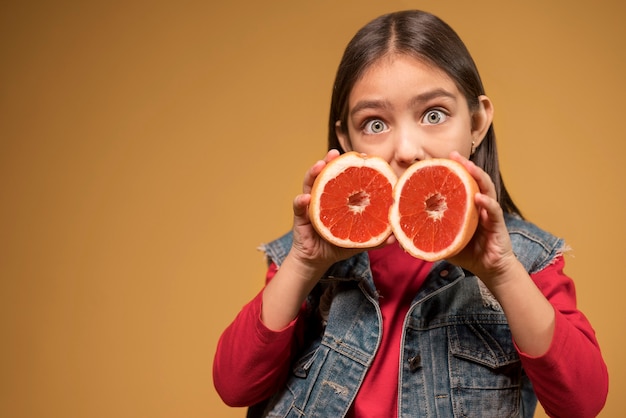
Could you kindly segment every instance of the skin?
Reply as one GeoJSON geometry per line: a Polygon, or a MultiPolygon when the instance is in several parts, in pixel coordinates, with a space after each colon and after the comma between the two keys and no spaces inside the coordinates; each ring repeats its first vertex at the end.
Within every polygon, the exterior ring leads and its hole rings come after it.
{"type": "MultiPolygon", "coordinates": [[[[474,236],[466,248],[448,261],[475,273],[485,284],[500,303],[508,320],[515,341],[521,351],[531,356],[540,356],[548,350],[553,336],[555,317],[553,308],[537,287],[513,253],[502,210],[496,199],[495,188],[490,178],[484,171],[468,160],[473,146],[479,146],[493,119],[493,106],[487,96],[480,96],[478,109],[470,109],[466,100],[453,81],[444,72],[428,63],[407,55],[392,54],[381,58],[370,67],[353,87],[349,99],[349,115],[346,128],[338,120],[336,128],[343,151],[355,151],[378,156],[386,160],[399,177],[413,162],[430,158],[450,158],[462,163],[478,184],[480,192],[475,195],[475,203],[479,211],[479,225],[474,236]]],[[[338,150],[332,150],[308,170],[303,181],[303,192],[293,200],[294,220],[293,224],[294,242],[291,250],[273,279],[264,290],[261,319],[268,328],[278,330],[285,328],[297,315],[304,300],[322,275],[333,263],[347,258],[361,251],[336,247],[323,240],[312,227],[307,212],[313,182],[327,163],[339,155],[338,150]]],[[[386,244],[393,242],[394,238],[390,237],[386,244]]]]}

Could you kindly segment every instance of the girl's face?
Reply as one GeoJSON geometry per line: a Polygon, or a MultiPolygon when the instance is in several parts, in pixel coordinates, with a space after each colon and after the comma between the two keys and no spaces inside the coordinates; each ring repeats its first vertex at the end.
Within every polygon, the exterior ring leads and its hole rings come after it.
{"type": "Polygon", "coordinates": [[[447,158],[452,151],[457,151],[465,157],[469,157],[473,147],[477,147],[484,137],[492,121],[493,111],[491,103],[486,96],[479,96],[479,107],[470,113],[467,101],[454,82],[446,73],[431,64],[408,55],[395,54],[381,58],[373,64],[355,84],[349,96],[347,127],[343,127],[337,121],[337,134],[344,151],[355,151],[381,157],[390,164],[399,177],[415,161],[431,158],[447,158]]]}

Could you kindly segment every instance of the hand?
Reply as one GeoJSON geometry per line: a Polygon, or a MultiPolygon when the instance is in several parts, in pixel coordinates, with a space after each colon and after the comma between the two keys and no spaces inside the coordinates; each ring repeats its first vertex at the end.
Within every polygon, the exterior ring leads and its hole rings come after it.
{"type": "Polygon", "coordinates": [[[293,226],[293,242],[291,250],[281,265],[276,274],[263,291],[263,301],[261,315],[261,319],[268,328],[275,330],[283,329],[297,316],[306,297],[328,268],[334,263],[364,250],[360,249],[346,249],[335,246],[323,239],[315,230],[309,219],[308,208],[311,198],[310,193],[315,180],[325,166],[340,155],[337,150],[331,150],[326,155],[324,159],[317,162],[307,171],[303,184],[303,193],[295,197],[293,204],[294,217],[293,226]]]}
{"type": "Polygon", "coordinates": [[[475,195],[475,203],[479,212],[479,221],[477,229],[471,241],[457,256],[451,258],[450,261],[465,268],[478,276],[496,298],[502,307],[507,318],[514,340],[521,351],[531,356],[542,356],[551,346],[555,324],[554,308],[541,292],[513,253],[511,242],[504,220],[503,211],[497,201],[495,187],[489,176],[472,162],[456,153],[452,153],[451,158],[463,164],[478,184],[480,192],[475,195]]]}
{"type": "Polygon", "coordinates": [[[487,173],[457,152],[452,152],[450,158],[462,164],[477,182],[480,192],[475,195],[474,200],[479,213],[479,220],[477,229],[473,237],[466,247],[457,255],[451,258],[450,261],[476,274],[490,288],[509,277],[508,272],[517,267],[518,261],[513,252],[509,234],[504,221],[503,211],[497,200],[494,184],[487,173]]]}
{"type": "Polygon", "coordinates": [[[303,193],[295,197],[293,204],[294,217],[293,226],[293,242],[291,254],[294,258],[311,267],[316,267],[316,270],[322,269],[324,271],[334,263],[349,257],[363,251],[362,249],[349,249],[341,248],[331,244],[322,238],[313,227],[309,217],[308,206],[311,199],[310,193],[312,189],[314,182],[317,177],[328,163],[336,158],[341,154],[336,150],[330,150],[323,159],[318,161],[307,171],[303,183],[303,193]]]}

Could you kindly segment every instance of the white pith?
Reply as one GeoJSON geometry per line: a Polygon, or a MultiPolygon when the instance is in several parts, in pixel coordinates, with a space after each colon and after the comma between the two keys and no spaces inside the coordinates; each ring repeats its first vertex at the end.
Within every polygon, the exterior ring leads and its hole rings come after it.
{"type": "Polygon", "coordinates": [[[439,193],[434,193],[428,197],[424,203],[426,208],[426,212],[431,219],[436,220],[441,220],[444,216],[445,212],[447,209],[447,203],[445,197],[440,195],[439,193]],[[438,198],[442,200],[441,204],[434,210],[429,210],[427,202],[433,198],[438,198]]]}
{"type": "Polygon", "coordinates": [[[347,204],[350,211],[354,213],[362,213],[370,204],[369,194],[368,194],[363,190],[357,190],[352,193],[348,198],[347,204]],[[364,196],[359,198],[358,204],[350,204],[351,198],[362,193],[364,196]]]}

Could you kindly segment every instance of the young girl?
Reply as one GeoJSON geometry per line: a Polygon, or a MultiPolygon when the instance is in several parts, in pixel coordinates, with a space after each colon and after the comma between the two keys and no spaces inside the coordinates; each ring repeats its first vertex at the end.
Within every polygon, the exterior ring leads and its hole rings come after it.
{"type": "Polygon", "coordinates": [[[220,338],[214,362],[214,383],[222,399],[231,406],[250,406],[249,415],[280,417],[533,417],[538,398],[548,415],[562,417],[594,417],[602,409],[607,394],[608,376],[592,327],[576,306],[573,282],[563,273],[565,243],[524,220],[506,190],[500,175],[492,120],[494,107],[485,93],[474,62],[457,34],[438,18],[416,10],[383,15],[362,28],[349,43],[340,64],[334,86],[329,121],[329,153],[305,174],[303,192],[293,200],[293,231],[264,247],[269,260],[268,284],[241,312],[220,338]],[[327,162],[350,150],[383,157],[398,174],[420,159],[447,157],[462,162],[481,188],[474,200],[480,212],[480,224],[470,244],[457,257],[430,264],[407,255],[391,237],[383,247],[364,252],[334,247],[316,235],[306,213],[313,181],[327,162]]]}

